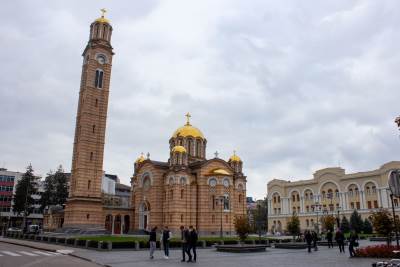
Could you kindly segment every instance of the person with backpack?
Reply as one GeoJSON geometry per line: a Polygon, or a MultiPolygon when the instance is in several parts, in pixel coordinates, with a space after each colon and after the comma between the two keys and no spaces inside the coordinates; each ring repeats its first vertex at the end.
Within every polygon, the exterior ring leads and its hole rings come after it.
{"type": "Polygon", "coordinates": [[[182,258],[181,262],[185,262],[186,260],[186,254],[188,254],[190,260],[191,258],[190,251],[188,250],[189,246],[188,242],[189,240],[189,232],[187,228],[182,225],[181,227],[180,225],[181,235],[182,253],[182,258]]]}
{"type": "Polygon", "coordinates": [[[172,234],[168,228],[168,226],[165,226],[162,232],[160,243],[162,243],[164,251],[164,258],[167,259],[169,258],[169,244],[171,237],[172,239],[172,234]]]}
{"type": "Polygon", "coordinates": [[[305,240],[307,244],[308,249],[308,253],[311,253],[311,250],[313,238],[312,235],[309,230],[307,230],[304,236],[305,240]]]}

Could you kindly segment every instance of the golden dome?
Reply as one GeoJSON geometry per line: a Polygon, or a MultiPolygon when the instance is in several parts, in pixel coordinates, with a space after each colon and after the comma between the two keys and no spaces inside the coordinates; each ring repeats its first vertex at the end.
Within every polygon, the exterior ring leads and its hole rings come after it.
{"type": "Polygon", "coordinates": [[[185,148],[186,147],[180,146],[175,146],[174,148],[173,146],[172,152],[175,153],[173,152],[181,153],[185,153],[187,152],[185,148]]]}
{"type": "Polygon", "coordinates": [[[242,161],[240,157],[236,155],[236,151],[234,151],[234,154],[230,157],[229,161],[237,162],[241,162],[242,161]]]}
{"type": "Polygon", "coordinates": [[[204,136],[202,132],[197,128],[191,125],[189,119],[191,117],[189,113],[187,114],[186,115],[187,119],[187,123],[183,126],[177,129],[173,134],[172,138],[182,137],[186,137],[190,136],[196,138],[200,138],[204,139],[204,136]]]}
{"type": "Polygon", "coordinates": [[[145,159],[145,158],[143,154],[143,152],[140,157],[139,156],[135,162],[136,163],[141,163],[146,160],[145,159]]]}
{"type": "Polygon", "coordinates": [[[215,169],[217,170],[213,170],[212,173],[214,174],[229,175],[230,175],[226,170],[222,169],[215,169]]]}
{"type": "Polygon", "coordinates": [[[109,23],[109,20],[104,17],[105,12],[106,14],[106,8],[105,10],[104,8],[100,10],[102,13],[101,17],[95,20],[95,22],[105,23],[109,23]]]}

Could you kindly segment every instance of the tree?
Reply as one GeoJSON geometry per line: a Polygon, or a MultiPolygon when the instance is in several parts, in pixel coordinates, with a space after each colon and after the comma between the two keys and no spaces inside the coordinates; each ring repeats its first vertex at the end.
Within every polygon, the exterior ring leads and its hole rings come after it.
{"type": "Polygon", "coordinates": [[[33,210],[34,199],[32,197],[33,194],[36,194],[37,190],[37,179],[33,173],[33,169],[31,165],[29,165],[26,170],[26,171],[18,182],[16,186],[16,190],[13,199],[13,211],[19,215],[23,214],[24,218],[23,219],[23,227],[26,228],[26,218],[33,210]]]}
{"type": "Polygon", "coordinates": [[[389,211],[385,209],[381,208],[381,209],[375,212],[371,215],[371,219],[373,227],[378,234],[382,235],[387,237],[387,243],[390,244],[391,240],[391,234],[394,229],[393,219],[389,211]]]}
{"type": "Polygon", "coordinates": [[[332,215],[329,215],[322,217],[321,222],[322,220],[322,226],[325,231],[329,231],[329,230],[333,232],[334,231],[334,227],[336,220],[334,216],[332,215]]]}
{"type": "Polygon", "coordinates": [[[290,234],[294,236],[292,237],[294,238],[300,234],[300,221],[298,217],[294,212],[292,216],[290,219],[287,223],[287,229],[290,234]]]}
{"type": "Polygon", "coordinates": [[[47,175],[44,182],[44,191],[42,194],[40,202],[41,203],[41,207],[40,208],[42,212],[44,209],[52,204],[54,200],[54,178],[54,174],[50,171],[47,175]]]}
{"type": "Polygon", "coordinates": [[[266,199],[258,201],[257,202],[257,208],[255,212],[253,213],[254,217],[255,229],[258,233],[260,238],[261,238],[262,231],[263,232],[267,231],[268,211],[268,200],[266,199]]]}
{"type": "Polygon", "coordinates": [[[359,214],[355,209],[350,218],[350,226],[351,230],[352,230],[360,234],[363,229],[363,224],[364,224],[360,214],[359,214]]]}
{"type": "Polygon", "coordinates": [[[348,233],[350,230],[350,225],[348,220],[346,216],[343,216],[341,221],[340,228],[343,233],[348,233]]]}
{"type": "Polygon", "coordinates": [[[373,230],[372,224],[371,224],[370,220],[368,220],[367,218],[364,220],[363,229],[364,234],[372,234],[373,230]]]}
{"type": "Polygon", "coordinates": [[[55,191],[54,200],[54,205],[61,205],[65,204],[68,196],[67,179],[67,177],[61,165],[60,164],[54,176],[55,191]]]}
{"type": "Polygon", "coordinates": [[[42,195],[41,202],[41,210],[43,210],[47,207],[54,205],[64,205],[68,196],[67,182],[67,178],[63,170],[61,164],[55,173],[50,171],[47,175],[44,182],[44,191],[42,195]]]}
{"type": "Polygon", "coordinates": [[[234,222],[235,230],[237,234],[239,237],[240,241],[244,242],[244,241],[247,237],[250,231],[250,225],[247,218],[238,216],[235,220],[234,222]]]}

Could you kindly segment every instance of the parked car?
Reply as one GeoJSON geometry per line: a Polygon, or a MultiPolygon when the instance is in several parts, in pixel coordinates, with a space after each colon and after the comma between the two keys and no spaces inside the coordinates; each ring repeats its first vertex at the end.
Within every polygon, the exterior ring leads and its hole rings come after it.
{"type": "Polygon", "coordinates": [[[15,227],[11,227],[7,229],[7,232],[14,233],[21,233],[22,231],[22,229],[15,227]]]}
{"type": "Polygon", "coordinates": [[[30,234],[38,234],[40,231],[40,229],[39,225],[29,225],[27,229],[27,233],[30,234]]]}

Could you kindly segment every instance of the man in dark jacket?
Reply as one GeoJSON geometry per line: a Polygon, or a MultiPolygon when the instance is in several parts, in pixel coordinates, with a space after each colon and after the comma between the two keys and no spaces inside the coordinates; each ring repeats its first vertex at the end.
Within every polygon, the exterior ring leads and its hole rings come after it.
{"type": "Polygon", "coordinates": [[[318,249],[317,244],[318,238],[318,234],[314,231],[312,231],[312,239],[313,243],[314,251],[317,251],[318,249]]]}
{"type": "Polygon", "coordinates": [[[152,228],[149,234],[149,238],[150,252],[150,259],[153,259],[154,257],[154,252],[156,249],[156,236],[157,226],[153,228],[152,228]]]}
{"type": "Polygon", "coordinates": [[[326,235],[327,240],[328,244],[328,248],[332,248],[331,247],[333,248],[333,241],[332,243],[333,238],[333,234],[331,230],[329,230],[326,235]]]}
{"type": "Polygon", "coordinates": [[[181,232],[181,236],[182,250],[182,260],[180,261],[185,262],[186,260],[186,255],[187,253],[190,261],[191,259],[191,253],[190,255],[188,240],[189,242],[189,233],[188,229],[187,229],[183,226],[180,227],[181,232]]]}
{"type": "Polygon", "coordinates": [[[340,252],[341,253],[345,253],[344,245],[344,241],[345,239],[344,235],[340,229],[338,229],[335,235],[335,239],[338,245],[340,252]]]}
{"type": "Polygon", "coordinates": [[[305,240],[307,244],[309,254],[310,253],[311,253],[312,242],[313,240],[312,235],[308,229],[305,234],[305,240]]]}
{"type": "Polygon", "coordinates": [[[189,255],[189,261],[187,262],[191,262],[192,260],[192,258],[190,252],[192,249],[193,253],[193,261],[196,262],[197,258],[196,248],[198,239],[198,235],[196,230],[192,227],[194,226],[189,226],[189,249],[188,247],[189,255]]]}

